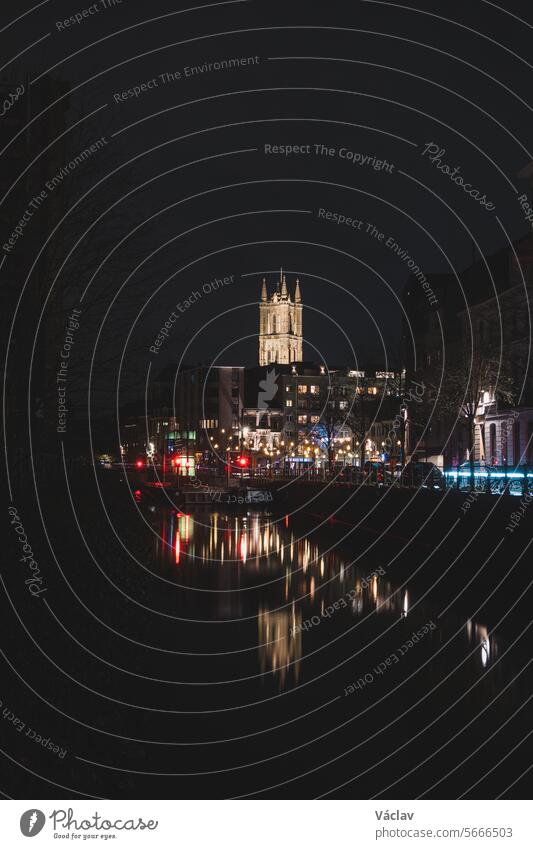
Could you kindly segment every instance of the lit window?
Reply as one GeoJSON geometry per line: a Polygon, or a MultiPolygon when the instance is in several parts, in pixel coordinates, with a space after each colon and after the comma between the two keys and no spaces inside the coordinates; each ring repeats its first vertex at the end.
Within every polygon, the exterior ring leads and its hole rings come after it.
{"type": "Polygon", "coordinates": [[[320,390],[320,387],[316,385],[311,385],[309,388],[310,393],[313,394],[319,394],[320,390]]]}
{"type": "Polygon", "coordinates": [[[290,399],[286,399],[286,406],[288,407],[292,407],[293,405],[293,401],[290,399]]]}
{"type": "Polygon", "coordinates": [[[320,416],[316,415],[311,415],[310,418],[310,422],[313,424],[317,424],[320,420],[320,416]]]}
{"type": "Polygon", "coordinates": [[[301,394],[305,394],[308,392],[308,388],[307,385],[303,384],[298,384],[298,393],[301,394]]]}
{"type": "Polygon", "coordinates": [[[307,415],[299,415],[298,418],[298,424],[307,424],[307,415]]]}

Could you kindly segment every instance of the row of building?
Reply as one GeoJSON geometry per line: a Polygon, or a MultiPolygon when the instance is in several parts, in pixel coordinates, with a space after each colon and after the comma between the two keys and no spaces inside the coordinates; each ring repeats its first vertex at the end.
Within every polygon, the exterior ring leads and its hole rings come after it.
{"type": "Polygon", "coordinates": [[[409,450],[422,453],[441,467],[453,468],[470,459],[476,466],[533,467],[533,372],[531,366],[531,318],[530,305],[533,292],[533,236],[529,234],[489,256],[480,258],[462,272],[427,276],[438,302],[431,307],[416,278],[410,278],[404,290],[404,319],[403,340],[404,364],[408,378],[417,380],[428,388],[421,425],[416,427],[415,414],[407,438],[409,450]]]}
{"type": "MultiPolygon", "coordinates": [[[[267,465],[312,463],[317,469],[331,462],[356,464],[365,459],[379,459],[384,451],[383,440],[392,425],[401,375],[394,372],[327,369],[325,365],[301,362],[249,368],[242,366],[195,366],[176,371],[171,367],[164,370],[153,385],[148,417],[143,407],[134,405],[124,409],[121,421],[121,446],[123,457],[132,463],[147,450],[158,457],[182,457],[181,463],[191,475],[200,463],[226,462],[229,453],[233,463],[237,456],[248,456],[252,464],[267,465]],[[362,427],[357,424],[367,419],[365,446],[361,447],[362,427]]],[[[396,440],[388,453],[400,456],[400,442],[396,440]]]]}
{"type": "Polygon", "coordinates": [[[196,466],[247,456],[253,465],[310,464],[318,468],[340,464],[361,465],[366,461],[404,462],[411,457],[428,460],[445,469],[465,463],[499,466],[533,466],[533,385],[530,363],[531,324],[528,304],[533,285],[533,240],[530,235],[486,258],[482,257],[461,273],[426,275],[432,294],[431,300],[415,275],[408,280],[404,290],[402,360],[395,368],[366,367],[358,370],[303,361],[302,294],[298,280],[292,297],[283,271],[271,295],[263,279],[259,307],[259,366],[197,366],[163,369],[151,387],[148,419],[144,408],[121,417],[121,453],[128,459],[145,451],[154,455],[176,457],[188,474],[194,474],[196,466]]]}
{"type": "MultiPolygon", "coordinates": [[[[393,419],[402,378],[398,372],[372,369],[356,370],[303,361],[302,300],[299,281],[295,282],[294,296],[290,295],[285,274],[281,273],[274,290],[269,296],[265,279],[262,283],[259,307],[259,366],[216,366],[166,367],[151,386],[148,420],[144,410],[132,410],[121,421],[121,448],[123,456],[130,460],[146,449],[159,457],[174,456],[190,475],[200,463],[226,462],[245,455],[251,463],[264,466],[310,464],[317,469],[332,463],[354,464],[381,457],[384,448],[381,437],[387,418],[393,419]]],[[[396,440],[387,453],[400,455],[400,442],[396,440]]]]}

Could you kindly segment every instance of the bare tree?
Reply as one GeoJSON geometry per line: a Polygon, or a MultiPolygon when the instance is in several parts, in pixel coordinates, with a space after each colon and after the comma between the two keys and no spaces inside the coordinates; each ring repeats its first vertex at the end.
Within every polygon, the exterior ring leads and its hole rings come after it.
{"type": "Polygon", "coordinates": [[[360,467],[363,468],[366,457],[366,443],[368,435],[376,410],[376,399],[368,392],[375,382],[373,378],[364,376],[358,378],[351,397],[347,398],[348,404],[348,408],[345,417],[346,422],[355,437],[359,443],[360,467]]]}
{"type": "Polygon", "coordinates": [[[512,366],[509,358],[487,345],[478,345],[473,351],[465,345],[458,350],[457,354],[445,370],[439,386],[438,380],[442,376],[424,374],[428,387],[423,413],[428,404],[435,404],[435,415],[451,427],[457,422],[464,427],[467,432],[471,487],[474,484],[476,422],[487,392],[489,398],[508,404],[513,402],[515,395],[512,366]]]}
{"type": "Polygon", "coordinates": [[[321,445],[322,450],[326,452],[328,459],[328,471],[332,472],[335,460],[335,442],[340,429],[346,418],[340,407],[340,389],[334,381],[329,381],[327,385],[321,386],[320,393],[316,396],[310,412],[320,413],[320,421],[309,425],[307,429],[308,435],[321,445]]]}

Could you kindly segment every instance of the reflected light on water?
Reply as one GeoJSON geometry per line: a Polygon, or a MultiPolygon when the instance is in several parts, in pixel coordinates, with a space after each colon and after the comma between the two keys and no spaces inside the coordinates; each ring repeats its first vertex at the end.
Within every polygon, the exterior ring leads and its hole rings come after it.
{"type": "Polygon", "coordinates": [[[476,623],[469,619],[466,623],[465,628],[468,640],[479,647],[479,655],[483,669],[488,667],[497,652],[497,641],[489,632],[487,626],[476,623]]]}
{"type": "Polygon", "coordinates": [[[258,614],[258,638],[261,673],[271,671],[276,674],[280,688],[284,687],[289,678],[297,683],[299,679],[300,667],[300,662],[302,654],[302,638],[298,626],[301,622],[301,617],[297,614],[294,603],[291,610],[270,611],[266,606],[260,606],[258,614]]]}
{"type": "Polygon", "coordinates": [[[481,662],[483,667],[485,667],[490,663],[491,651],[490,638],[486,626],[476,625],[476,636],[480,643],[481,662]]]}
{"type": "MultiPolygon", "coordinates": [[[[270,673],[280,687],[292,686],[302,676],[301,661],[306,654],[325,648],[337,635],[344,634],[350,640],[366,639],[366,629],[377,629],[399,620],[408,616],[414,628],[421,614],[413,586],[397,588],[387,577],[377,576],[374,562],[347,559],[352,555],[332,545],[328,537],[323,545],[319,537],[302,535],[286,527],[283,515],[278,522],[259,511],[237,516],[222,512],[203,512],[192,515],[168,510],[160,513],[159,534],[154,542],[156,563],[168,565],[170,575],[179,566],[179,582],[181,587],[205,587],[214,593],[209,598],[214,618],[256,620],[259,643],[257,659],[262,673],[270,673]],[[357,620],[361,620],[361,630],[348,637],[357,620]]],[[[469,619],[464,626],[463,641],[472,653],[478,673],[493,665],[498,655],[497,642],[487,627],[469,619]]],[[[424,611],[422,623],[429,618],[429,611],[424,611]]]]}

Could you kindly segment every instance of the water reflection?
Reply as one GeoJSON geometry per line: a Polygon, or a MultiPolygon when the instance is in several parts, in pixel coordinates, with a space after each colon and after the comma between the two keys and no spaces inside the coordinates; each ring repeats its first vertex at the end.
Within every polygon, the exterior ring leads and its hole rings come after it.
{"type": "Polygon", "coordinates": [[[282,610],[272,611],[261,605],[258,614],[258,642],[261,673],[272,671],[278,679],[280,687],[284,687],[288,678],[298,684],[302,651],[302,637],[300,628],[301,618],[296,612],[296,604],[293,603],[290,610],[282,610]]]}
{"type": "MultiPolygon", "coordinates": [[[[151,521],[156,532],[155,567],[181,587],[211,590],[194,599],[198,619],[227,620],[256,620],[256,633],[258,670],[275,678],[280,688],[294,686],[303,678],[302,663],[305,656],[330,643],[336,636],[348,633],[359,620],[366,630],[358,629],[352,636],[355,646],[407,618],[415,629],[437,613],[417,601],[416,588],[394,585],[385,569],[374,563],[353,565],[342,551],[296,531],[287,515],[276,520],[259,511],[236,515],[220,512],[190,514],[167,510],[158,512],[151,521]]],[[[497,654],[496,641],[485,626],[469,619],[464,628],[458,627],[464,654],[476,648],[473,662],[480,673],[492,664],[497,654]]]]}
{"type": "Polygon", "coordinates": [[[485,668],[495,661],[498,654],[498,645],[496,639],[489,632],[486,626],[478,624],[469,619],[466,624],[465,629],[469,643],[473,646],[477,646],[479,650],[476,654],[477,659],[483,668],[485,668]]]}

